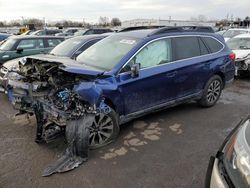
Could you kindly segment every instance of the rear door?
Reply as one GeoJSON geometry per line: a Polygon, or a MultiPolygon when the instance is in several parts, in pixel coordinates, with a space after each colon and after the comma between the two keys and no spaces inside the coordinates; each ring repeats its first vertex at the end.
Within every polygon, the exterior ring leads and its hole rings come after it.
{"type": "Polygon", "coordinates": [[[198,95],[201,91],[208,76],[210,72],[210,64],[209,59],[203,57],[209,54],[209,50],[198,36],[181,36],[173,38],[174,58],[176,66],[177,76],[175,81],[177,90],[177,99],[181,100],[182,99],[189,96],[198,95]]]}
{"type": "Polygon", "coordinates": [[[171,66],[172,58],[172,50],[171,39],[162,39],[153,42],[147,45],[132,58],[121,71],[119,75],[119,89],[121,90],[122,96],[124,100],[124,113],[129,114],[154,107],[158,107],[157,106],[174,99],[176,94],[176,88],[174,80],[176,73],[173,64],[171,66]],[[140,65],[139,77],[132,78],[130,70],[132,65],[136,63],[140,65]]]}

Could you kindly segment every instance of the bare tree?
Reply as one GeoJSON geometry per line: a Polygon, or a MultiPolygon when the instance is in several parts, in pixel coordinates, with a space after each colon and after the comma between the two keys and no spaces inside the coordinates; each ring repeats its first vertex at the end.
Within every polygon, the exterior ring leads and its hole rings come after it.
{"type": "Polygon", "coordinates": [[[105,16],[104,17],[100,17],[99,20],[99,25],[105,27],[105,26],[109,26],[110,22],[109,23],[109,18],[105,16]]]}
{"type": "Polygon", "coordinates": [[[35,25],[33,26],[40,28],[38,27],[43,27],[44,23],[44,21],[39,19],[33,18],[29,18],[31,19],[25,19],[24,21],[24,25],[32,25],[30,24],[35,25]]]}
{"type": "Polygon", "coordinates": [[[196,17],[191,17],[190,19],[191,21],[195,21],[204,22],[208,20],[206,16],[204,15],[199,15],[196,17]]]}
{"type": "Polygon", "coordinates": [[[111,23],[111,26],[121,26],[121,22],[119,18],[112,18],[111,21],[110,25],[111,23]]]}
{"type": "Polygon", "coordinates": [[[198,21],[204,22],[207,21],[207,17],[204,15],[199,15],[198,17],[198,21]]]}

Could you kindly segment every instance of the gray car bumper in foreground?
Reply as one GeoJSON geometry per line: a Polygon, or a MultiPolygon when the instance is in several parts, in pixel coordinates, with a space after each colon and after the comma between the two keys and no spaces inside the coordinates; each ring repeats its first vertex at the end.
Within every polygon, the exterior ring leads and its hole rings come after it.
{"type": "Polygon", "coordinates": [[[221,173],[219,169],[219,159],[215,158],[213,165],[212,171],[211,173],[210,186],[207,187],[214,188],[226,188],[229,186],[227,185],[226,185],[223,179],[224,179],[224,178],[221,173]]]}

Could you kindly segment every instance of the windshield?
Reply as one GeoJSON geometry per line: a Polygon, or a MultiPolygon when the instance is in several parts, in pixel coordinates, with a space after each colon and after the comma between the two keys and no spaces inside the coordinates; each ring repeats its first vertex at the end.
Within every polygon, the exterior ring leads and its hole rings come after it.
{"type": "Polygon", "coordinates": [[[233,38],[228,41],[227,42],[228,47],[233,50],[239,50],[250,49],[250,38],[233,38]]]}
{"type": "Polygon", "coordinates": [[[16,42],[16,39],[10,39],[6,40],[2,45],[1,43],[0,50],[4,51],[8,51],[12,49],[16,42]]]}
{"type": "Polygon", "coordinates": [[[88,30],[80,30],[76,32],[75,31],[74,36],[81,36],[88,30]]]}
{"type": "Polygon", "coordinates": [[[73,53],[79,48],[82,42],[82,39],[81,39],[77,37],[75,38],[68,39],[56,46],[50,53],[52,55],[61,56],[70,57],[72,54],[73,53]]]}
{"type": "Polygon", "coordinates": [[[138,43],[138,39],[134,38],[125,37],[121,36],[117,36],[113,35],[113,36],[108,37],[95,44],[89,48],[77,57],[77,61],[78,61],[91,66],[106,70],[110,70],[119,63],[120,60],[138,43]]]}
{"type": "Polygon", "coordinates": [[[227,31],[222,35],[226,38],[232,38],[240,34],[244,34],[248,32],[245,30],[229,30],[227,31]]]}

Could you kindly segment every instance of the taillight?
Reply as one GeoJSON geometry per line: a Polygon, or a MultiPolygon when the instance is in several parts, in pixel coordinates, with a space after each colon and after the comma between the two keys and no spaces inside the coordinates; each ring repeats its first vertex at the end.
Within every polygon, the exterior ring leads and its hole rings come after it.
{"type": "Polygon", "coordinates": [[[233,61],[235,61],[236,56],[235,53],[231,52],[229,55],[229,58],[233,61]]]}

